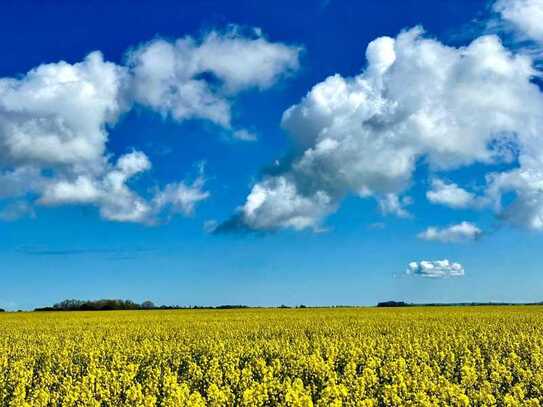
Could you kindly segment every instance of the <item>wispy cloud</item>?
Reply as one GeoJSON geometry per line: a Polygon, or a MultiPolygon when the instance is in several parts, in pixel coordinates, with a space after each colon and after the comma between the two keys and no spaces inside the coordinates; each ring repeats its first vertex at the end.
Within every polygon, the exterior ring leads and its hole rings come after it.
{"type": "Polygon", "coordinates": [[[443,228],[435,227],[430,227],[417,235],[418,238],[429,241],[438,241],[446,243],[455,243],[475,240],[482,236],[482,231],[476,225],[465,221],[460,223],[443,228]]]}
{"type": "Polygon", "coordinates": [[[30,256],[73,256],[96,255],[105,255],[109,258],[113,259],[123,259],[132,258],[149,253],[156,252],[157,248],[141,247],[130,247],[108,248],[65,248],[57,249],[39,246],[22,246],[16,249],[19,253],[30,256]]]}

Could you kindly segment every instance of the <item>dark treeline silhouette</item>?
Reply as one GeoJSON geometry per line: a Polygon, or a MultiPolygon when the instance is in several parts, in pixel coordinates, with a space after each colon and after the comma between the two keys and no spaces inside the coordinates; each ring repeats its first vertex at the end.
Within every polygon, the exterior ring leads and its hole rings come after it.
{"type": "MultiPolygon", "coordinates": [[[[52,306],[43,307],[34,309],[34,311],[95,311],[118,310],[171,310],[182,309],[205,310],[251,309],[268,308],[309,308],[303,304],[295,306],[280,305],[279,307],[255,307],[239,304],[229,304],[214,306],[208,306],[192,305],[194,306],[164,305],[158,306],[150,301],[146,301],[140,304],[130,300],[114,299],[88,300],[67,299],[52,306]]],[[[317,308],[324,308],[349,307],[347,306],[333,306],[329,307],[314,307],[317,308]]]]}
{"type": "Polygon", "coordinates": [[[377,307],[403,307],[408,306],[410,305],[402,301],[385,301],[383,302],[379,302],[377,305],[377,307]]]}
{"type": "Polygon", "coordinates": [[[91,311],[114,310],[130,310],[151,309],[155,309],[157,308],[152,301],[146,301],[140,304],[134,302],[130,300],[114,299],[103,299],[91,301],[72,299],[68,299],[55,304],[51,307],[36,308],[35,311],[76,311],[80,310],[91,311]]]}
{"type": "Polygon", "coordinates": [[[0,312],[5,312],[5,310],[1,308],[0,307],[0,312]]]}
{"type": "Polygon", "coordinates": [[[97,311],[120,310],[153,310],[160,309],[164,310],[183,309],[232,309],[249,308],[247,305],[230,305],[208,306],[158,306],[150,301],[146,301],[140,304],[130,300],[114,299],[87,300],[68,299],[48,307],[35,308],[34,311],[97,311]]]}

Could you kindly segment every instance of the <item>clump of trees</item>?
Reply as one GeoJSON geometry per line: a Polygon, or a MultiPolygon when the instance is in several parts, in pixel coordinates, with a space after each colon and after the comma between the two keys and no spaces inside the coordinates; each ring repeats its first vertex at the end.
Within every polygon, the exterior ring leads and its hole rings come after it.
{"type": "Polygon", "coordinates": [[[119,310],[144,310],[159,309],[163,310],[186,309],[200,309],[204,310],[217,309],[233,309],[250,308],[245,305],[234,305],[204,306],[157,306],[151,301],[145,301],[140,304],[130,300],[114,299],[86,300],[68,299],[61,302],[57,303],[50,307],[35,308],[34,311],[96,311],[119,310]]]}
{"type": "Polygon", "coordinates": [[[5,312],[5,310],[1,308],[0,307],[0,312],[5,312]]]}
{"type": "Polygon", "coordinates": [[[401,301],[385,301],[383,302],[379,302],[377,305],[377,307],[405,307],[411,305],[401,301]]]}
{"type": "Polygon", "coordinates": [[[51,307],[36,308],[35,311],[94,311],[117,310],[130,310],[153,309],[159,308],[151,301],[146,301],[140,304],[137,303],[130,300],[114,299],[105,299],[90,301],[72,299],[68,299],[55,304],[51,307]]]}

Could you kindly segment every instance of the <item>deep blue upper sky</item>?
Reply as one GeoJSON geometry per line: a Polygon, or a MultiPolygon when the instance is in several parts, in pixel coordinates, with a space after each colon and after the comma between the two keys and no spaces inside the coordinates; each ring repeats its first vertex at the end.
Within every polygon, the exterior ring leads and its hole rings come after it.
{"type": "MultiPolygon", "coordinates": [[[[207,220],[228,220],[242,204],[267,167],[296,148],[280,126],[282,113],[330,75],[356,76],[366,68],[365,49],[378,36],[396,37],[402,30],[421,25],[429,37],[454,47],[466,45],[485,31],[485,24],[492,19],[489,1],[430,0],[352,1],[292,1],[222,1],[84,2],[28,1],[0,2],[0,77],[22,78],[30,70],[42,64],[64,61],[74,65],[95,49],[103,52],[104,59],[123,66],[129,49],[157,38],[169,40],[189,36],[200,39],[212,30],[225,30],[231,23],[243,27],[259,27],[268,41],[302,47],[299,69],[263,91],[251,89],[232,98],[232,125],[258,134],[257,142],[236,141],[223,127],[202,119],[177,121],[140,105],[121,115],[116,126],[110,126],[106,152],[111,162],[134,150],[143,151],[152,163],[152,169],[139,175],[131,188],[144,195],[158,185],[197,178],[199,163],[205,162],[206,191],[211,194],[188,216],[173,216],[159,225],[111,221],[101,216],[96,205],[34,205],[34,215],[0,223],[0,254],[1,264],[0,307],[14,309],[41,306],[69,298],[128,298],[138,301],[149,299],[161,304],[200,305],[234,304],[265,305],[294,304],[369,304],[390,299],[420,302],[491,301],[543,301],[543,281],[538,250],[543,242],[542,233],[502,222],[493,210],[455,209],[430,203],[426,197],[431,177],[425,164],[417,165],[408,190],[410,218],[382,215],[375,199],[360,199],[351,189],[334,212],[322,220],[325,230],[281,228],[271,231],[211,234],[202,227],[207,220]],[[446,259],[462,264],[466,274],[459,278],[424,278],[404,273],[409,262],[446,259]],[[454,243],[416,237],[429,226],[444,227],[466,221],[484,231],[473,241],[454,243]]],[[[446,177],[467,188],[487,173],[477,164],[453,169],[446,177]]],[[[6,161],[4,171],[16,164],[6,161]]]]}

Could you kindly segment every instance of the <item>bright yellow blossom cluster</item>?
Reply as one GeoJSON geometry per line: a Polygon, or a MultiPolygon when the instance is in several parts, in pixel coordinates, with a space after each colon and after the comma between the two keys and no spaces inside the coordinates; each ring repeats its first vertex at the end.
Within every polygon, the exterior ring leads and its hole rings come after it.
{"type": "Polygon", "coordinates": [[[269,309],[22,313],[0,314],[0,406],[300,406],[538,406],[543,403],[543,306],[516,307],[450,307],[378,309],[269,309]]]}

